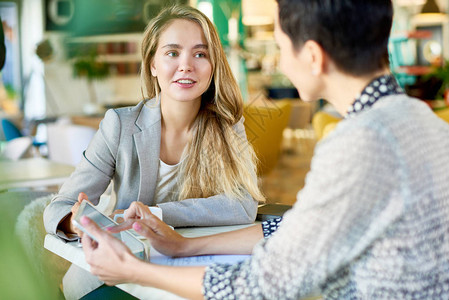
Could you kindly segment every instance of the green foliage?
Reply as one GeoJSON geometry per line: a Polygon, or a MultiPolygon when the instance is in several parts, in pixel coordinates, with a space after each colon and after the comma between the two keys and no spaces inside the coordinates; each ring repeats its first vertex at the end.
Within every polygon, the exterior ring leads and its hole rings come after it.
{"type": "Polygon", "coordinates": [[[13,100],[17,99],[17,93],[13,85],[11,84],[6,84],[4,87],[6,91],[7,95],[9,99],[15,99],[13,100]]]}
{"type": "Polygon", "coordinates": [[[446,89],[449,89],[449,60],[446,60],[443,64],[443,65],[439,67],[435,67],[433,71],[429,74],[428,74],[427,78],[432,77],[436,78],[442,81],[442,84],[438,94],[442,99],[446,89]]]}
{"type": "Polygon", "coordinates": [[[19,299],[58,300],[57,290],[51,288],[52,284],[49,280],[49,278],[43,277],[39,273],[34,267],[33,263],[27,255],[20,241],[14,232],[14,225],[16,220],[10,215],[11,210],[7,208],[14,208],[13,204],[5,206],[7,207],[0,212],[0,299],[19,299]]]}
{"type": "Polygon", "coordinates": [[[102,79],[106,78],[109,74],[109,67],[107,63],[102,62],[98,60],[96,55],[89,55],[87,56],[83,56],[75,58],[73,65],[73,73],[75,77],[86,77],[90,81],[97,79],[102,79]]]}
{"type": "Polygon", "coordinates": [[[105,79],[109,74],[109,65],[105,62],[99,59],[98,53],[95,44],[85,44],[69,43],[65,46],[67,47],[68,55],[72,61],[73,73],[74,77],[84,77],[90,82],[93,80],[98,79],[96,80],[105,79]]]}

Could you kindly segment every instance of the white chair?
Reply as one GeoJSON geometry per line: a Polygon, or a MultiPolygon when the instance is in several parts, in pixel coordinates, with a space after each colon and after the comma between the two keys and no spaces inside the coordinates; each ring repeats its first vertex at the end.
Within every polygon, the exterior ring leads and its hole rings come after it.
{"type": "Polygon", "coordinates": [[[54,123],[54,124],[47,124],[48,150],[49,159],[54,161],[73,165],[77,165],[80,161],[84,150],[85,150],[96,132],[96,129],[87,126],[71,124],[62,124],[54,123]]]}
{"type": "Polygon", "coordinates": [[[19,159],[33,156],[32,152],[33,148],[32,145],[33,143],[31,137],[18,137],[7,142],[5,146],[0,155],[1,158],[12,160],[19,160],[19,159]]]}

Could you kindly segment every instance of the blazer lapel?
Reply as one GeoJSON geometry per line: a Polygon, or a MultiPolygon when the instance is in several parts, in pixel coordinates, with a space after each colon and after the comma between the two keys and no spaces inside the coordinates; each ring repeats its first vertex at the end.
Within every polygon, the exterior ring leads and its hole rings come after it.
{"type": "Polygon", "coordinates": [[[160,101],[157,105],[153,99],[146,102],[134,124],[142,131],[133,134],[139,162],[140,174],[140,180],[138,201],[147,204],[152,203],[154,196],[157,183],[158,170],[159,166],[161,131],[161,124],[160,101]]]}

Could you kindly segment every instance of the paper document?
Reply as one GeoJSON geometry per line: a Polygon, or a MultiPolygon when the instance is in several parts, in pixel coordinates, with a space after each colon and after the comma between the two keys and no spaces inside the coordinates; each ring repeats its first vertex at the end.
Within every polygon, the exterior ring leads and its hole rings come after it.
{"type": "Polygon", "coordinates": [[[162,256],[156,255],[158,256],[151,256],[150,261],[155,264],[173,266],[206,266],[210,265],[214,263],[227,264],[234,264],[244,260],[250,257],[250,255],[209,255],[186,257],[174,257],[162,256]]]}

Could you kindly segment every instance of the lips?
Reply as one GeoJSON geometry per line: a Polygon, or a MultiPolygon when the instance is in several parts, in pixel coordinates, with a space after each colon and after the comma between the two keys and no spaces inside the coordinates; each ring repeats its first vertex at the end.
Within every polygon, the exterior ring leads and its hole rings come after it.
{"type": "Polygon", "coordinates": [[[192,84],[196,82],[196,81],[189,79],[180,79],[176,81],[175,82],[183,84],[192,84]]]}
{"type": "Polygon", "coordinates": [[[181,78],[173,82],[176,84],[180,87],[185,88],[189,88],[194,86],[196,82],[195,80],[188,78],[181,78]]]}

